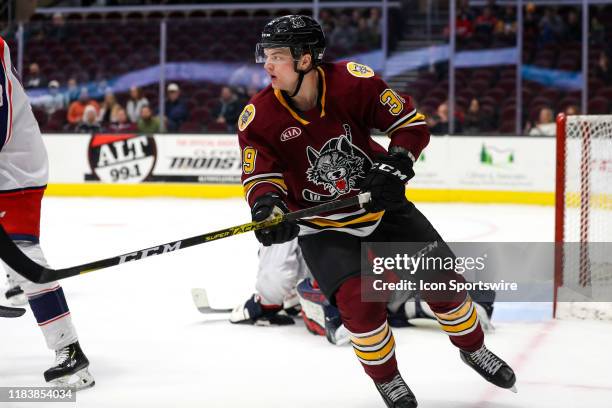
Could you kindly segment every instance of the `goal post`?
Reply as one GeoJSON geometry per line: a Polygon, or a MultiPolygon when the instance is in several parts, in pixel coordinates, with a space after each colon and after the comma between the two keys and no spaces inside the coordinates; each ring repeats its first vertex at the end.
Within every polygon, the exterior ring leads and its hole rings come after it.
{"type": "Polygon", "coordinates": [[[553,311],[554,317],[590,318],[612,320],[612,235],[612,115],[571,115],[559,114],[557,118],[555,218],[555,266],[553,311]]]}

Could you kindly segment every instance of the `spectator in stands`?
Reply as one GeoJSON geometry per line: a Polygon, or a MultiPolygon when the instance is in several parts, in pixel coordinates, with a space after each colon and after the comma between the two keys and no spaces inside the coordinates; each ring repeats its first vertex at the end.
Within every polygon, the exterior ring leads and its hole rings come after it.
{"type": "Polygon", "coordinates": [[[215,119],[216,123],[225,124],[229,132],[233,132],[236,131],[236,125],[241,109],[241,105],[237,97],[231,89],[225,85],[221,90],[218,104],[213,109],[211,113],[215,119]]]}
{"type": "Polygon", "coordinates": [[[487,6],[490,10],[492,15],[496,18],[500,18],[502,13],[501,14],[500,5],[499,7],[496,3],[496,0],[487,0],[487,6]]]}
{"type": "MultiPolygon", "coordinates": [[[[474,33],[474,26],[471,20],[465,12],[461,11],[458,14],[456,22],[456,33],[458,38],[464,40],[468,39],[472,37],[474,33]]],[[[447,26],[445,29],[445,35],[448,36],[449,34],[449,30],[447,26]]]]}
{"type": "Polygon", "coordinates": [[[135,86],[130,87],[130,98],[127,103],[126,107],[128,116],[130,121],[134,123],[137,123],[140,117],[140,113],[144,105],[149,105],[149,102],[147,98],[143,96],[141,90],[135,86]]]}
{"type": "Polygon", "coordinates": [[[524,34],[526,38],[535,38],[538,34],[538,26],[539,22],[538,17],[536,10],[535,4],[530,2],[526,4],[525,11],[523,28],[524,30],[524,34]]]}
{"type": "Polygon", "coordinates": [[[91,105],[89,105],[84,108],[84,110],[81,121],[80,121],[75,130],[80,133],[98,133],[102,132],[102,128],[98,120],[98,113],[95,107],[91,105]]]}
{"type": "Polygon", "coordinates": [[[110,88],[106,75],[105,71],[100,66],[96,72],[94,81],[95,83],[95,88],[93,91],[94,95],[105,95],[110,88]]]}
{"type": "Polygon", "coordinates": [[[483,10],[482,14],[477,17],[475,21],[475,32],[483,37],[483,38],[491,36],[497,23],[497,18],[493,14],[492,9],[487,5],[483,10]]]}
{"type": "Polygon", "coordinates": [[[368,27],[379,37],[381,36],[382,22],[381,15],[381,11],[378,7],[374,7],[369,9],[368,27]]]}
{"type": "Polygon", "coordinates": [[[474,21],[475,17],[475,14],[471,8],[470,9],[469,2],[471,0],[460,0],[460,1],[457,8],[457,15],[462,14],[466,15],[467,17],[470,21],[474,21]]]}
{"type": "Polygon", "coordinates": [[[40,71],[40,67],[39,67],[38,63],[34,62],[30,64],[27,79],[25,85],[25,89],[38,88],[43,87],[47,85],[46,80],[40,71]]]}
{"type": "Polygon", "coordinates": [[[80,90],[78,86],[76,78],[72,77],[71,76],[68,80],[67,85],[67,89],[65,93],[65,100],[66,98],[68,104],[70,104],[75,101],[78,100],[80,94],[80,90]]]}
{"type": "Polygon", "coordinates": [[[368,49],[375,48],[379,47],[381,44],[379,36],[369,27],[366,18],[362,17],[358,20],[357,27],[357,45],[364,47],[368,49]]]}
{"type": "Polygon", "coordinates": [[[165,104],[165,112],[167,123],[167,131],[177,131],[181,125],[188,117],[188,111],[186,103],[181,99],[179,86],[175,83],[170,83],[167,88],[167,98],[165,104]]]}
{"type": "Polygon", "coordinates": [[[144,105],[141,109],[140,117],[137,124],[137,129],[139,133],[149,134],[160,133],[161,129],[159,117],[153,115],[153,113],[149,105],[144,105]]]}
{"type": "Polygon", "coordinates": [[[128,118],[127,113],[125,109],[121,107],[119,107],[116,113],[116,121],[112,122],[108,127],[108,131],[112,133],[127,133],[136,132],[138,129],[135,123],[131,123],[128,118]]]}
{"type": "Polygon", "coordinates": [[[605,51],[601,51],[599,56],[596,68],[595,70],[597,78],[603,81],[605,85],[612,85],[612,71],[610,66],[609,58],[605,51]]]}
{"type": "Polygon", "coordinates": [[[504,8],[504,12],[502,17],[498,20],[496,28],[495,33],[503,37],[512,36],[516,33],[517,24],[516,11],[516,7],[513,5],[509,5],[504,8]]]}
{"type": "Polygon", "coordinates": [[[580,42],[582,37],[582,33],[581,22],[578,17],[579,17],[576,10],[569,10],[567,17],[567,27],[565,31],[565,41],[570,42],[580,42]]]}
{"type": "Polygon", "coordinates": [[[66,25],[64,17],[61,13],[53,13],[51,24],[46,25],[47,30],[46,37],[47,38],[55,40],[61,42],[69,38],[69,31],[66,25]]]}
{"type": "Polygon", "coordinates": [[[120,109],[122,109],[121,105],[117,102],[114,94],[110,88],[108,88],[105,93],[104,100],[100,109],[98,119],[101,124],[105,126],[111,123],[117,122],[118,119],[117,114],[120,109]]]}
{"type": "Polygon", "coordinates": [[[351,14],[351,24],[356,27],[358,26],[359,22],[359,21],[363,16],[363,14],[361,10],[356,8],[355,10],[354,8],[351,14]]]}
{"type": "Polygon", "coordinates": [[[569,116],[570,115],[576,115],[580,114],[580,112],[579,108],[575,105],[569,105],[565,108],[565,112],[564,113],[569,116]]]}
{"type": "MultiPolygon", "coordinates": [[[[438,107],[435,115],[431,118],[430,127],[431,125],[430,131],[432,134],[439,135],[444,135],[449,134],[449,122],[448,101],[443,101],[438,107]]],[[[462,133],[462,125],[455,115],[455,124],[454,133],[462,133]]]]}
{"type": "Polygon", "coordinates": [[[334,17],[329,9],[321,9],[319,15],[319,21],[324,32],[326,36],[331,35],[335,27],[334,17]]]}
{"type": "Polygon", "coordinates": [[[558,14],[556,9],[552,7],[546,7],[543,15],[539,22],[539,33],[538,44],[541,46],[561,40],[565,32],[565,24],[562,18],[558,14]]]}
{"type": "Polygon", "coordinates": [[[528,133],[531,136],[554,136],[556,133],[556,124],[554,120],[554,114],[551,108],[545,107],[540,110],[538,118],[536,125],[531,128],[528,133]]]}
{"type": "Polygon", "coordinates": [[[330,45],[342,48],[346,50],[351,49],[355,45],[357,37],[357,29],[350,25],[350,17],[344,14],[338,19],[338,23],[332,32],[330,40],[330,45]]]}
{"type": "Polygon", "coordinates": [[[468,109],[464,116],[464,120],[463,127],[465,132],[469,134],[475,134],[480,132],[489,128],[489,124],[490,120],[486,113],[481,110],[479,101],[476,97],[471,99],[468,109]]]}
{"type": "Polygon", "coordinates": [[[90,98],[87,88],[84,87],[80,89],[79,99],[71,103],[68,110],[67,119],[70,124],[75,125],[81,121],[83,117],[85,110],[86,106],[93,106],[95,109],[97,115],[99,111],[99,104],[94,100],[90,98]]]}
{"type": "Polygon", "coordinates": [[[49,93],[45,98],[42,104],[45,111],[49,116],[58,110],[63,109],[67,106],[67,103],[65,95],[59,92],[59,82],[56,80],[51,80],[48,85],[49,93]]]}
{"type": "Polygon", "coordinates": [[[609,39],[606,35],[606,29],[605,25],[600,22],[597,15],[593,15],[591,18],[589,33],[591,41],[596,44],[609,45],[609,39]]]}

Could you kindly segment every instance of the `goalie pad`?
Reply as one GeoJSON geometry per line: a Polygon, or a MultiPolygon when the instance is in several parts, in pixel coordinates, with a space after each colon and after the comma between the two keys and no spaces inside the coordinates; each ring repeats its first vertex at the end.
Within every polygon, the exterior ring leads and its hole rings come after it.
{"type": "Polygon", "coordinates": [[[325,336],[329,342],[335,345],[342,345],[347,344],[350,340],[349,334],[342,322],[337,308],[330,304],[320,289],[308,279],[304,279],[297,284],[297,291],[300,303],[302,309],[301,314],[307,329],[313,334],[318,335],[325,336]]]}
{"type": "MultiPolygon", "coordinates": [[[[408,327],[413,326],[410,322],[411,319],[422,318],[436,320],[435,315],[427,303],[421,299],[419,293],[413,293],[403,304],[398,307],[392,303],[388,303],[388,320],[391,327],[408,327]]],[[[473,300],[482,329],[486,332],[493,331],[494,327],[491,322],[491,319],[494,307],[495,291],[470,291],[469,293],[473,300]]]]}

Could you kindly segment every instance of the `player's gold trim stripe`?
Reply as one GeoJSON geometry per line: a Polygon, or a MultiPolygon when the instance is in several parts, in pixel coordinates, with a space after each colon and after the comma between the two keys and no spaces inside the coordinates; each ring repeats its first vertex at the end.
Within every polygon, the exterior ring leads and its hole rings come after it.
{"type": "Polygon", "coordinates": [[[260,178],[262,179],[257,179],[252,181],[248,183],[244,186],[244,194],[246,195],[248,191],[252,188],[257,184],[262,182],[266,182],[271,183],[277,185],[282,188],[285,192],[287,191],[287,187],[284,181],[284,179],[280,178],[260,178]]]}
{"type": "Polygon", "coordinates": [[[374,361],[381,360],[385,358],[394,350],[395,342],[394,337],[391,335],[390,339],[384,347],[379,350],[366,352],[360,351],[354,348],[355,354],[362,360],[370,361],[374,361]]]}
{"type": "Polygon", "coordinates": [[[474,308],[471,314],[469,319],[463,323],[458,325],[451,325],[441,324],[441,326],[445,332],[453,333],[457,333],[466,330],[470,328],[477,322],[478,316],[474,308]]]}
{"type": "Polygon", "coordinates": [[[274,94],[278,100],[289,112],[294,118],[302,124],[307,126],[310,122],[300,117],[289,105],[285,100],[280,90],[276,89],[275,88],[274,93],[274,94]]]}
{"type": "Polygon", "coordinates": [[[415,116],[406,122],[395,128],[386,134],[390,137],[394,132],[395,132],[400,129],[413,126],[420,125],[426,125],[425,118],[424,114],[418,113],[415,116]],[[420,122],[421,123],[416,123],[416,122],[420,122]]]}
{"type": "Polygon", "coordinates": [[[254,180],[265,178],[282,178],[284,174],[280,173],[260,173],[262,174],[258,174],[245,178],[242,182],[243,186],[254,180]]]}
{"type": "Polygon", "coordinates": [[[472,305],[471,298],[467,297],[463,304],[454,310],[446,313],[435,313],[438,318],[442,320],[449,321],[455,320],[464,316],[468,313],[472,305]]]}
{"type": "Polygon", "coordinates": [[[386,323],[380,332],[371,336],[365,337],[356,337],[355,335],[351,335],[351,339],[352,343],[358,346],[372,346],[380,342],[386,338],[389,331],[389,327],[386,323]]]}
{"type": "Polygon", "coordinates": [[[321,67],[317,67],[317,69],[321,75],[322,85],[321,105],[321,112],[320,117],[324,117],[325,116],[325,112],[326,92],[326,80],[324,71],[321,67]]]}
{"type": "Polygon", "coordinates": [[[353,219],[349,221],[341,221],[329,220],[324,218],[310,219],[303,220],[303,222],[310,223],[323,227],[341,227],[357,223],[361,223],[371,221],[376,221],[383,217],[384,211],[374,213],[368,213],[361,217],[353,219]]]}

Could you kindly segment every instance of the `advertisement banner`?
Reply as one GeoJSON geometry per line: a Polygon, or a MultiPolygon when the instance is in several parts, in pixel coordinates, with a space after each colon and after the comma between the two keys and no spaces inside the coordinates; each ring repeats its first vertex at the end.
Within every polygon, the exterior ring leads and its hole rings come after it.
{"type": "MultiPolygon", "coordinates": [[[[241,161],[238,139],[235,135],[220,134],[200,135],[163,134],[150,135],[128,134],[70,134],[44,135],[50,159],[50,183],[125,184],[151,183],[220,184],[240,185],[241,161]]],[[[555,138],[505,137],[464,137],[434,136],[415,164],[416,175],[408,184],[413,190],[450,191],[553,192],[555,176],[555,138]]],[[[390,139],[376,135],[373,139],[386,148],[390,139]]]]}

